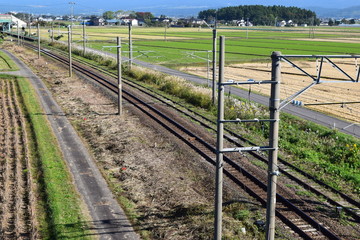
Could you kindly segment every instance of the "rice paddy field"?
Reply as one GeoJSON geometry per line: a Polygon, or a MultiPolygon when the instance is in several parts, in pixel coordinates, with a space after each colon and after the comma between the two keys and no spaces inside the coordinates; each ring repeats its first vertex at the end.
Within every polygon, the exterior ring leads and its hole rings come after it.
{"type": "MultiPolygon", "coordinates": [[[[294,28],[254,27],[249,28],[243,27],[234,28],[228,27],[222,27],[217,30],[218,36],[225,36],[226,41],[225,46],[226,60],[225,79],[239,80],[252,78],[258,80],[270,80],[271,62],[270,56],[273,51],[279,51],[283,54],[288,55],[360,55],[360,28],[354,27],[298,27],[294,28]]],[[[211,69],[213,35],[212,28],[159,28],[133,27],[131,32],[133,47],[133,58],[185,71],[206,78],[208,74],[207,61],[211,69]]],[[[319,84],[298,98],[306,104],[329,102],[360,102],[359,94],[360,88],[359,83],[346,83],[319,84]]],[[[85,27],[86,46],[111,53],[116,53],[116,37],[121,37],[122,45],[122,56],[128,56],[129,50],[129,30],[127,26],[119,27],[85,27]]],[[[283,69],[282,93],[280,98],[285,98],[311,84],[312,78],[295,75],[301,73],[284,62],[283,69]]],[[[348,104],[310,106],[315,110],[349,120],[357,124],[360,116],[360,103],[348,104]]],[[[358,61],[355,57],[350,59],[331,59],[335,62],[351,76],[356,79],[358,65],[358,61]]],[[[310,74],[316,76],[318,65],[314,59],[297,59],[297,64],[310,74]]],[[[327,63],[322,75],[328,78],[344,80],[346,77],[327,63]]],[[[73,26],[73,43],[83,46],[83,26],[73,26]]],[[[67,29],[54,29],[54,36],[63,35],[60,40],[67,42],[67,29]]],[[[252,91],[267,95],[270,91],[265,87],[253,87],[252,91]]],[[[42,29],[42,39],[50,37],[49,29],[42,29]]]]}
{"type": "MultiPolygon", "coordinates": [[[[280,51],[284,54],[329,55],[360,54],[360,28],[323,27],[276,28],[265,27],[259,28],[254,27],[250,28],[239,27],[239,28],[222,27],[217,30],[219,36],[223,35],[226,39],[226,59],[227,63],[237,63],[259,61],[268,61],[270,56],[273,51],[280,51]]],[[[132,27],[132,34],[134,57],[142,60],[174,67],[185,65],[201,64],[205,65],[208,58],[208,52],[212,50],[212,29],[206,28],[158,28],[132,27]]],[[[125,57],[128,53],[128,48],[129,32],[128,27],[123,26],[121,27],[85,27],[87,46],[98,49],[115,53],[116,48],[108,48],[108,46],[115,45],[115,38],[118,36],[122,38],[123,47],[122,50],[125,57]]],[[[83,38],[83,31],[82,26],[73,26],[73,41],[82,44],[83,38]]],[[[64,29],[54,30],[55,36],[60,33],[64,36],[61,40],[67,41],[67,34],[62,33],[64,29]]],[[[209,58],[211,60],[211,52],[209,58]]]]}

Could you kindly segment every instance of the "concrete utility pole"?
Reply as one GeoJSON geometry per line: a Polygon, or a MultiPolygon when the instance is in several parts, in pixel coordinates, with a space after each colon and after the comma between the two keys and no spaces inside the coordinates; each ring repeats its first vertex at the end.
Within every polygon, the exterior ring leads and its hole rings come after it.
{"type": "Polygon", "coordinates": [[[37,26],[37,30],[38,42],[38,57],[40,60],[40,26],[38,22],[37,26]]]}
{"type": "Polygon", "coordinates": [[[132,46],[132,24],[130,19],[129,26],[129,70],[131,70],[133,57],[132,46]]]}
{"type": "Polygon", "coordinates": [[[165,28],[164,37],[164,41],[167,41],[167,22],[165,22],[165,28]]]}
{"type": "Polygon", "coordinates": [[[268,172],[267,200],[266,225],[266,240],[274,240],[275,232],[275,217],[276,197],[277,177],[279,173],[277,161],[278,155],[278,136],[279,128],[280,98],[280,91],[281,71],[280,60],[281,52],[273,52],[271,57],[272,59],[272,73],[271,80],[277,82],[271,84],[270,107],[269,105],[270,115],[270,119],[276,120],[270,123],[269,149],[270,148],[274,149],[269,151],[268,172]]]}
{"type": "Polygon", "coordinates": [[[222,209],[223,187],[223,145],[224,123],[222,122],[224,119],[224,96],[225,86],[221,85],[224,81],[224,74],[225,52],[225,37],[221,35],[220,40],[220,51],[219,74],[219,78],[218,101],[218,114],[217,137],[217,145],[216,166],[216,170],[215,203],[215,218],[214,225],[215,229],[214,236],[214,240],[221,240],[222,232],[222,209]]]}
{"type": "Polygon", "coordinates": [[[73,21],[74,15],[73,17],[74,13],[74,8],[75,2],[69,2],[71,11],[71,25],[73,25],[73,21]]]}
{"type": "Polygon", "coordinates": [[[20,41],[19,28],[19,21],[17,21],[17,33],[18,45],[20,45],[20,41]]]}
{"type": "Polygon", "coordinates": [[[85,25],[85,21],[83,21],[83,56],[85,56],[86,50],[86,38],[85,25]]]}
{"type": "Polygon", "coordinates": [[[54,40],[54,34],[53,21],[51,24],[51,41],[53,44],[54,40]]]}
{"type": "Polygon", "coordinates": [[[122,61],[121,54],[121,41],[120,37],[117,37],[117,53],[118,77],[118,115],[122,116],[122,79],[121,81],[122,76],[122,72],[121,65],[122,61]]]}
{"type": "Polygon", "coordinates": [[[69,77],[72,77],[72,45],[71,47],[72,43],[72,39],[71,26],[70,24],[68,27],[68,47],[69,53],[68,51],[69,57],[69,77]]]}
{"type": "Polygon", "coordinates": [[[31,37],[31,21],[30,12],[28,16],[29,25],[28,28],[29,26],[28,31],[28,36],[31,37]]]}
{"type": "Polygon", "coordinates": [[[217,24],[215,19],[215,22],[213,32],[213,53],[212,66],[213,70],[212,83],[212,101],[213,105],[215,105],[216,95],[216,60],[217,42],[217,24]]]}

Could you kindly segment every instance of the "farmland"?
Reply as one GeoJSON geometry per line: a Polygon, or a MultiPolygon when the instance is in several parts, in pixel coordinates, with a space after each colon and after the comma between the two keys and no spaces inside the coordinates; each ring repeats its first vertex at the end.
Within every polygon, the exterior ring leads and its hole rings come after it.
{"type": "MultiPolygon", "coordinates": [[[[254,29],[238,28],[220,28],[218,31],[218,36],[222,35],[226,37],[226,59],[227,63],[234,62],[264,61],[268,59],[272,51],[280,51],[284,54],[318,54],[329,55],[356,54],[360,42],[358,38],[360,34],[360,29],[356,28],[318,28],[314,30],[307,28],[258,28],[254,29]]],[[[207,60],[198,58],[191,57],[189,53],[197,51],[208,51],[212,50],[212,30],[208,28],[167,28],[149,28],[133,27],[132,33],[134,57],[139,57],[140,60],[149,61],[173,67],[189,64],[205,64],[207,60]],[[151,51],[141,56],[145,51],[151,51]]],[[[104,46],[111,46],[111,42],[115,43],[115,37],[120,36],[123,40],[123,51],[125,56],[127,55],[128,33],[128,27],[86,27],[86,33],[88,42],[87,46],[105,51],[116,52],[114,48],[104,48],[104,46]]],[[[74,42],[78,42],[82,41],[82,26],[75,26],[73,31],[74,35],[73,38],[74,42]]],[[[196,55],[202,58],[207,58],[207,52],[197,52],[196,55]]],[[[55,35],[59,33],[59,30],[55,30],[55,35]]],[[[65,42],[67,36],[63,33],[65,42]]]]}
{"type": "MultiPolygon", "coordinates": [[[[360,45],[360,28],[321,27],[311,28],[271,28],[267,27],[257,28],[223,28],[218,28],[218,35],[226,36],[226,62],[225,79],[241,80],[250,78],[260,80],[268,79],[270,75],[270,55],[272,51],[280,51],[284,54],[309,55],[346,55],[359,54],[358,50],[360,45]]],[[[156,28],[133,27],[132,31],[133,47],[133,58],[177,69],[206,78],[208,76],[207,61],[212,61],[212,30],[207,28],[156,28]]],[[[122,56],[129,56],[128,38],[128,27],[86,27],[87,46],[92,48],[111,53],[116,53],[115,43],[115,38],[119,35],[122,39],[122,56]]],[[[306,103],[321,102],[337,102],[358,101],[357,96],[359,89],[358,84],[326,84],[309,91],[299,99],[306,103]]],[[[282,98],[287,97],[311,83],[311,79],[306,79],[302,76],[290,75],[301,73],[284,63],[283,70],[291,74],[284,75],[284,81],[282,85],[282,98]]],[[[359,118],[360,108],[358,103],[350,105],[342,105],[314,106],[313,109],[355,122],[359,118]]],[[[352,76],[356,76],[357,59],[352,59],[342,63],[341,67],[352,76]]],[[[303,59],[299,65],[315,76],[317,67],[314,59],[303,59]]],[[[83,26],[73,26],[73,42],[81,46],[83,37],[83,26]]],[[[324,76],[344,78],[340,73],[329,65],[324,72],[324,76]]],[[[66,41],[67,37],[63,29],[54,29],[54,35],[63,34],[61,40],[66,41]]],[[[253,87],[253,91],[265,95],[270,92],[262,87],[253,87]]],[[[48,29],[43,29],[43,38],[49,37],[48,29]]]]}

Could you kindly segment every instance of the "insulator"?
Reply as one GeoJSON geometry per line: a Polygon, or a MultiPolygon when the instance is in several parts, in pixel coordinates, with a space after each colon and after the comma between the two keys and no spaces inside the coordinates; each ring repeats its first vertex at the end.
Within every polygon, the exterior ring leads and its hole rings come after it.
{"type": "Polygon", "coordinates": [[[291,103],[292,104],[296,106],[304,106],[303,102],[301,101],[296,100],[292,100],[291,103]]]}

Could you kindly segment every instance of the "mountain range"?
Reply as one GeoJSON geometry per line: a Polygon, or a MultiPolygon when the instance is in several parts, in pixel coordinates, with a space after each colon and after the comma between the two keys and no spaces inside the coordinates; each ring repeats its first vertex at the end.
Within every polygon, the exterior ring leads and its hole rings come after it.
{"type": "Polygon", "coordinates": [[[360,6],[356,6],[347,8],[340,9],[316,7],[309,7],[308,9],[312,10],[313,11],[317,14],[317,17],[322,18],[330,17],[331,18],[351,18],[360,19],[360,6]]]}

